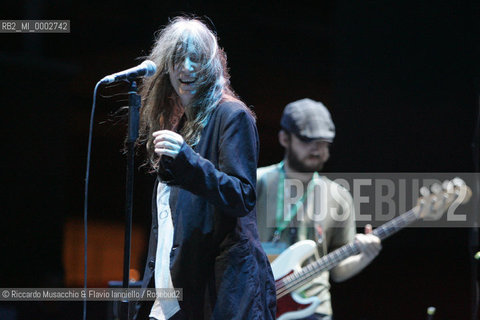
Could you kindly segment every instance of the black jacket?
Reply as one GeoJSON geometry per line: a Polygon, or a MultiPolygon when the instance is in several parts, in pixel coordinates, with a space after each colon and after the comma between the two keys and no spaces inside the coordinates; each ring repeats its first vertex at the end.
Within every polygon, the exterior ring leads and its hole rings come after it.
{"type": "Polygon", "coordinates": [[[256,202],[256,170],[258,154],[258,136],[254,119],[246,107],[239,102],[223,102],[216,108],[202,132],[200,141],[193,149],[184,142],[176,159],[164,157],[161,162],[153,194],[152,211],[152,224],[147,263],[143,281],[144,287],[148,285],[153,277],[157,242],[157,222],[156,191],[159,179],[171,186],[170,203],[174,228],[174,240],[171,254],[170,269],[174,288],[183,288],[183,301],[180,301],[180,307],[189,319],[274,319],[276,301],[274,280],[269,263],[260,244],[257,231],[255,206],[256,202]]]}

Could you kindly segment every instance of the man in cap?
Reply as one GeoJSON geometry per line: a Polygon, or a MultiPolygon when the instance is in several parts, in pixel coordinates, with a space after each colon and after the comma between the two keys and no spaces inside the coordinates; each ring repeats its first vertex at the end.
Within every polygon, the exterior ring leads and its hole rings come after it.
{"type": "Polygon", "coordinates": [[[268,254],[277,254],[287,247],[301,240],[311,239],[315,241],[317,258],[353,241],[357,242],[361,253],[346,258],[331,270],[320,273],[307,287],[302,289],[304,297],[317,296],[320,302],[313,315],[298,317],[304,319],[331,319],[332,315],[329,287],[329,275],[336,282],[346,280],[359,272],[371,262],[381,249],[380,239],[372,234],[370,225],[366,226],[364,234],[356,234],[353,202],[350,193],[338,184],[319,174],[329,157],[329,147],[335,136],[335,128],[329,112],[322,103],[307,98],[290,103],[286,106],[282,115],[279,142],[285,149],[285,159],[278,164],[257,169],[257,217],[260,238],[268,254]]]}

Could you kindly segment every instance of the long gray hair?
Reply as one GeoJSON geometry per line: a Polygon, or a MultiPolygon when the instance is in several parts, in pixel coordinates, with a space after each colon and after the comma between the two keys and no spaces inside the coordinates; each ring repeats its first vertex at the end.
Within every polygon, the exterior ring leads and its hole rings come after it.
{"type": "Polygon", "coordinates": [[[170,130],[174,127],[173,116],[175,105],[178,97],[171,84],[168,72],[176,65],[184,62],[187,57],[197,61],[200,68],[196,71],[197,77],[197,89],[189,104],[185,108],[186,119],[179,133],[189,145],[194,146],[200,139],[201,130],[205,127],[213,111],[222,99],[236,96],[230,86],[229,76],[227,68],[226,55],[218,45],[217,38],[209,28],[198,19],[186,17],[176,17],[164,28],[159,31],[148,59],[152,60],[157,66],[157,73],[152,77],[146,78],[140,91],[143,102],[140,121],[140,143],[146,143],[149,164],[155,170],[158,160],[154,152],[152,133],[158,130],[170,130]]]}

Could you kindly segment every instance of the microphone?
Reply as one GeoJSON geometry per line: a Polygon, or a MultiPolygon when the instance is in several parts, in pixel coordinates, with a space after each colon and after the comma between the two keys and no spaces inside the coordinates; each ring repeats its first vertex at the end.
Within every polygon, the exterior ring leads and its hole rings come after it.
{"type": "Polygon", "coordinates": [[[106,76],[100,80],[100,83],[105,83],[107,84],[123,80],[128,80],[136,78],[142,76],[149,77],[155,74],[157,68],[154,62],[149,60],[145,60],[139,65],[135,67],[116,73],[106,76]]]}

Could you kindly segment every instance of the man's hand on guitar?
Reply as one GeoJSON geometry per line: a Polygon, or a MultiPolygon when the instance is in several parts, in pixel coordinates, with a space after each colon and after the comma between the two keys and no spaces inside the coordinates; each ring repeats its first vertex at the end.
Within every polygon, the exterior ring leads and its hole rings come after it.
{"type": "Polygon", "coordinates": [[[368,224],[365,228],[365,234],[356,234],[355,239],[355,243],[360,252],[360,253],[346,258],[331,270],[332,279],[337,282],[343,281],[355,275],[368,265],[379,253],[382,247],[380,239],[372,233],[372,226],[368,224]]]}
{"type": "Polygon", "coordinates": [[[373,260],[379,253],[382,247],[380,238],[376,236],[372,233],[372,227],[369,223],[365,227],[365,234],[356,234],[355,239],[359,246],[361,252],[364,256],[370,260],[373,260]]]}

